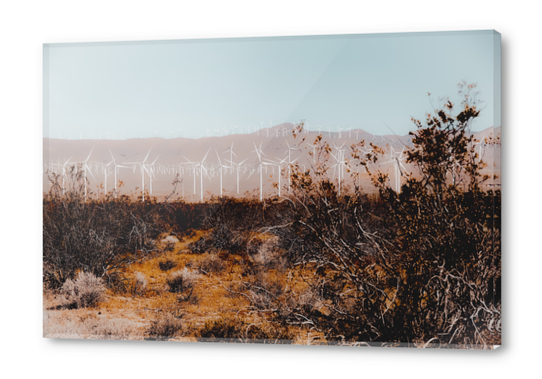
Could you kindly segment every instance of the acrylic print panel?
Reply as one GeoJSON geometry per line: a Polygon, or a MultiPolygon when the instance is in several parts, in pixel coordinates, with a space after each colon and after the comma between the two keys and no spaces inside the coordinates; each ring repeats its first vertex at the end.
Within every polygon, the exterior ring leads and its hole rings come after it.
{"type": "Polygon", "coordinates": [[[54,44],[44,45],[44,112],[43,235],[44,337],[60,338],[237,342],[491,349],[501,345],[500,152],[500,34],[493,31],[452,32],[99,43],[54,44]]]}

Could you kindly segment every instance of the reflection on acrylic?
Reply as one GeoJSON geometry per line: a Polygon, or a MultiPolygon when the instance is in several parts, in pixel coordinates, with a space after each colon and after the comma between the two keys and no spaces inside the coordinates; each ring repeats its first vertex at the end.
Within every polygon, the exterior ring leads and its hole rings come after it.
{"type": "Polygon", "coordinates": [[[500,149],[500,35],[494,31],[357,35],[44,45],[44,108],[43,233],[44,337],[65,338],[238,342],[492,349],[501,344],[500,149]]]}

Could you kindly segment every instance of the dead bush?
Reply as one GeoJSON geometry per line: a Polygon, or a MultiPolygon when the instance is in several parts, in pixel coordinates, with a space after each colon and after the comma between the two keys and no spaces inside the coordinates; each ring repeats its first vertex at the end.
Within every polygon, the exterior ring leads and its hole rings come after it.
{"type": "Polygon", "coordinates": [[[76,276],[75,280],[69,279],[65,282],[60,291],[65,308],[82,308],[95,306],[99,301],[103,300],[105,290],[105,286],[102,279],[95,276],[91,273],[87,273],[80,271],[76,276]]]}
{"type": "Polygon", "coordinates": [[[150,325],[146,331],[146,335],[153,339],[166,340],[175,336],[182,330],[183,324],[180,318],[175,316],[170,313],[162,314],[152,321],[150,325]]]}
{"type": "Polygon", "coordinates": [[[219,273],[225,270],[226,266],[225,264],[218,256],[209,254],[208,253],[203,256],[197,264],[198,269],[204,273],[219,273]]]}
{"type": "Polygon", "coordinates": [[[216,320],[206,322],[203,328],[196,332],[197,337],[201,338],[209,342],[219,342],[268,343],[291,343],[294,337],[292,333],[285,327],[273,324],[260,325],[247,323],[238,319],[224,318],[220,318],[216,320]]]}
{"type": "Polygon", "coordinates": [[[105,282],[112,287],[118,285],[123,268],[132,263],[140,260],[153,253],[156,249],[155,240],[158,236],[165,215],[164,208],[148,202],[134,202],[124,195],[118,198],[95,199],[86,194],[85,189],[88,184],[81,166],[72,166],[67,169],[65,184],[58,174],[50,174],[51,190],[43,198],[43,270],[44,282],[53,289],[60,288],[67,279],[73,279],[77,271],[92,272],[95,276],[104,278],[105,282]]]}
{"type": "Polygon", "coordinates": [[[168,259],[169,260],[159,262],[159,266],[160,270],[164,272],[172,269],[177,266],[177,263],[168,259]]]}
{"type": "Polygon", "coordinates": [[[170,278],[168,278],[167,282],[169,291],[175,293],[182,293],[193,288],[198,278],[198,274],[195,273],[186,268],[183,269],[172,274],[170,278]]]}
{"type": "Polygon", "coordinates": [[[133,285],[132,292],[134,295],[138,295],[140,296],[144,295],[147,291],[148,282],[144,274],[140,272],[135,272],[135,277],[133,281],[133,285]]]}
{"type": "Polygon", "coordinates": [[[171,241],[166,241],[163,246],[163,250],[167,252],[171,252],[173,251],[175,247],[175,243],[171,241]]]}

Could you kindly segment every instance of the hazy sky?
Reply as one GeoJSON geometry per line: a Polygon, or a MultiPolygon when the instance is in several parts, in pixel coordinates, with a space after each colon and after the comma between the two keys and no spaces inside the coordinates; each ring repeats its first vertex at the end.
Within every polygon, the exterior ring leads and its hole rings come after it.
{"type": "Polygon", "coordinates": [[[500,40],[494,31],[349,35],[331,36],[258,38],[64,44],[44,44],[44,136],[55,138],[108,138],[149,137],[190,137],[248,131],[284,122],[296,123],[305,118],[311,130],[332,130],[361,128],[373,134],[390,134],[386,124],[397,134],[405,134],[412,129],[411,117],[423,118],[432,108],[428,92],[432,94],[433,104],[438,105],[438,96],[450,96],[452,100],[457,99],[457,84],[462,80],[478,84],[485,107],[474,126],[475,131],[501,124],[494,114],[495,90],[500,90],[499,65],[495,70],[495,61],[500,65],[500,40]]]}

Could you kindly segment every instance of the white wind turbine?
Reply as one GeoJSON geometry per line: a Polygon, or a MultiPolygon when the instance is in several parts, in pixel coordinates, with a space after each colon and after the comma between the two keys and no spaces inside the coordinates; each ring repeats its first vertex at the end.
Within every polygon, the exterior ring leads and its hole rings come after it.
{"type": "Polygon", "coordinates": [[[341,183],[343,179],[343,168],[348,166],[347,165],[348,161],[344,157],[344,148],[343,150],[344,143],[342,144],[340,148],[335,145],[335,146],[337,150],[337,155],[331,154],[333,157],[337,162],[338,163],[332,167],[335,167],[338,172],[338,194],[340,197],[341,193],[341,183]]]}
{"type": "MultiPolygon", "coordinates": [[[[262,143],[260,143],[260,147],[259,148],[254,144],[255,149],[251,152],[256,152],[259,161],[258,166],[257,166],[260,172],[260,201],[263,201],[263,166],[271,165],[271,163],[263,162],[262,160],[262,156],[265,156],[261,148],[262,143]]],[[[250,177],[255,170],[253,171],[252,171],[248,178],[250,178],[250,177]]]]}
{"type": "Polygon", "coordinates": [[[63,164],[62,169],[62,188],[63,196],[65,193],[65,181],[66,171],[66,167],[69,162],[71,158],[71,157],[63,164]]]}
{"type": "Polygon", "coordinates": [[[276,158],[279,160],[275,161],[265,159],[270,163],[266,163],[266,164],[270,164],[274,166],[277,166],[278,170],[278,195],[280,198],[281,194],[281,183],[282,169],[282,165],[286,162],[287,158],[288,157],[286,157],[281,160],[279,159],[281,158],[276,158]]]}
{"type": "MultiPolygon", "coordinates": [[[[233,148],[234,144],[234,141],[233,141],[229,150],[224,151],[223,154],[230,152],[230,158],[229,162],[233,163],[233,156],[238,157],[236,153],[235,155],[233,148]]],[[[232,169],[232,174],[233,172],[233,167],[229,167],[232,169]]]]}
{"type": "Polygon", "coordinates": [[[239,173],[241,165],[247,161],[248,159],[247,157],[246,159],[239,163],[236,163],[232,161],[229,161],[232,166],[232,167],[236,167],[237,175],[237,194],[239,194],[239,173]]]}
{"type": "Polygon", "coordinates": [[[145,201],[144,191],[145,187],[144,175],[146,171],[148,172],[145,163],[149,156],[152,149],[152,146],[145,158],[142,162],[129,162],[124,164],[128,164],[133,165],[134,171],[139,165],[142,176],[142,201],[145,201]]]}
{"type": "Polygon", "coordinates": [[[312,152],[310,152],[310,155],[312,155],[313,165],[315,164],[316,152],[316,150],[318,146],[314,144],[306,143],[308,146],[308,147],[312,149],[312,152]]]}
{"type": "Polygon", "coordinates": [[[85,203],[87,200],[87,172],[90,173],[94,180],[96,179],[92,173],[91,169],[88,164],[88,162],[92,153],[93,149],[94,148],[92,148],[87,158],[84,162],[77,162],[80,163],[83,165],[84,175],[85,189],[84,193],[85,197],[85,203]]]}
{"type": "Polygon", "coordinates": [[[205,155],[201,162],[192,162],[185,157],[185,158],[188,162],[192,164],[193,168],[194,176],[194,192],[195,190],[195,173],[196,167],[198,167],[199,165],[200,171],[200,180],[201,202],[203,202],[203,177],[204,171],[208,176],[206,168],[204,166],[204,162],[206,159],[210,151],[210,147],[209,149],[205,155]]]}
{"type": "Polygon", "coordinates": [[[297,150],[297,148],[293,147],[290,146],[287,140],[285,140],[288,148],[288,192],[290,192],[291,184],[291,164],[295,162],[299,157],[292,161],[291,156],[291,151],[293,150],[297,150]]]}
{"type": "Polygon", "coordinates": [[[152,188],[153,178],[155,178],[154,167],[155,164],[158,159],[159,156],[157,156],[154,161],[150,164],[144,165],[146,166],[146,170],[149,176],[150,189],[150,193],[152,196],[152,188]]]}
{"type": "Polygon", "coordinates": [[[390,160],[382,164],[393,163],[394,165],[394,171],[395,191],[399,194],[401,187],[401,179],[400,179],[403,174],[401,168],[406,171],[406,169],[402,163],[406,159],[403,155],[404,151],[404,146],[401,152],[396,152],[391,145],[390,148],[390,160]]]}
{"type": "MultiPolygon", "coordinates": [[[[218,153],[215,148],[215,152],[219,161],[220,182],[220,197],[222,197],[223,189],[223,168],[232,168],[231,166],[227,166],[222,164],[221,160],[218,153]]],[[[232,144],[232,149],[233,147],[233,142],[232,144]]]]}
{"type": "Polygon", "coordinates": [[[110,174],[109,167],[114,161],[112,159],[112,161],[106,164],[102,167],[104,175],[104,195],[107,195],[107,178],[110,174]]]}
{"type": "Polygon", "coordinates": [[[112,150],[109,150],[112,160],[114,166],[114,170],[115,190],[115,198],[117,198],[117,175],[119,168],[128,168],[130,167],[120,165],[116,163],[116,161],[111,151],[112,150]]]}

